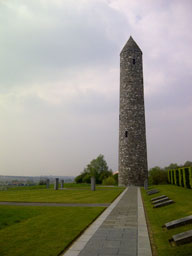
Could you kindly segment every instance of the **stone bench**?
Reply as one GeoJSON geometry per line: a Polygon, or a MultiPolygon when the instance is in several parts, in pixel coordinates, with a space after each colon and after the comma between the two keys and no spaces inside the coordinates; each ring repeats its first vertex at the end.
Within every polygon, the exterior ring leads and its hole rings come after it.
{"type": "Polygon", "coordinates": [[[154,205],[153,208],[157,208],[169,205],[170,204],[174,203],[174,201],[172,200],[169,200],[165,201],[161,203],[159,203],[154,205]]]}
{"type": "Polygon", "coordinates": [[[186,216],[186,217],[171,221],[167,223],[166,223],[161,227],[165,228],[164,227],[168,229],[172,229],[177,227],[182,226],[189,224],[191,224],[192,222],[192,215],[188,216],[186,216]]]}
{"type": "Polygon", "coordinates": [[[156,189],[151,190],[147,191],[147,193],[148,195],[152,195],[158,193],[160,191],[156,189]]]}
{"type": "Polygon", "coordinates": [[[173,246],[176,245],[180,245],[188,243],[191,243],[192,241],[192,230],[190,230],[185,232],[179,233],[177,234],[172,236],[172,237],[169,241],[173,246]]]}

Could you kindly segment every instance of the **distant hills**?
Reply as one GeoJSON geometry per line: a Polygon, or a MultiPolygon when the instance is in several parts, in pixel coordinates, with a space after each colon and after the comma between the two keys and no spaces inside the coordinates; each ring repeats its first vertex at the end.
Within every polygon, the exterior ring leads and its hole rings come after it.
{"type": "Polygon", "coordinates": [[[55,178],[58,178],[65,181],[65,183],[68,183],[73,182],[75,177],[73,176],[58,176],[54,175],[36,176],[14,176],[0,175],[0,184],[3,184],[15,182],[21,182],[27,184],[34,183],[38,183],[43,180],[49,179],[51,184],[53,181],[54,183],[55,178]]]}

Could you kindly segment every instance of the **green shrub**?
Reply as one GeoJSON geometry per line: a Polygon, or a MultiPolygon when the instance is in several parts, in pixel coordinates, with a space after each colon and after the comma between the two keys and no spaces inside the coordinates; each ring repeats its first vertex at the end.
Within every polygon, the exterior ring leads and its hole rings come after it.
{"type": "Polygon", "coordinates": [[[116,181],[114,177],[113,176],[109,176],[109,177],[104,179],[102,182],[103,185],[116,185],[116,181]]]}
{"type": "Polygon", "coordinates": [[[91,177],[95,177],[96,181],[96,184],[102,184],[102,181],[108,177],[112,175],[112,170],[109,170],[107,163],[105,160],[103,155],[99,155],[97,158],[92,160],[87,166],[82,173],[75,178],[75,182],[78,183],[90,183],[91,181],[91,177]]]}
{"type": "Polygon", "coordinates": [[[44,180],[40,180],[39,185],[46,185],[46,181],[44,180]]]}
{"type": "Polygon", "coordinates": [[[168,182],[167,176],[168,177],[167,171],[164,170],[157,166],[149,170],[149,185],[167,184],[168,182]]]}
{"type": "Polygon", "coordinates": [[[75,182],[78,183],[83,183],[83,180],[84,174],[82,174],[78,175],[75,179],[75,182]]]}
{"type": "Polygon", "coordinates": [[[116,182],[116,185],[118,185],[118,173],[114,174],[113,176],[116,182]]]}

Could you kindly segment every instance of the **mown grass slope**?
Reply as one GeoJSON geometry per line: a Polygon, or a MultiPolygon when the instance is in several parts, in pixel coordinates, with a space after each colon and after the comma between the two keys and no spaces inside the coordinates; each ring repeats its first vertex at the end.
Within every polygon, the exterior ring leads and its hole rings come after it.
{"type": "Polygon", "coordinates": [[[0,255],[3,256],[32,256],[36,255],[41,256],[56,256],[63,250],[99,215],[105,208],[91,207],[80,207],[76,208],[68,207],[39,207],[7,206],[0,206],[0,255]]]}
{"type": "MultiPolygon", "coordinates": [[[[60,207],[38,206],[6,206],[0,205],[0,256],[27,256],[25,255],[32,256],[36,255],[41,256],[56,256],[66,248],[105,208],[103,207],[60,207]]],[[[95,191],[91,191],[90,188],[84,189],[79,188],[64,190],[43,189],[29,190],[16,190],[0,191],[0,201],[33,202],[52,202],[75,203],[107,203],[111,202],[122,192],[123,188],[109,188],[105,189],[101,188],[95,191]]]]}
{"type": "Polygon", "coordinates": [[[25,202],[45,202],[68,203],[109,203],[113,201],[123,190],[123,188],[98,189],[95,191],[91,191],[90,188],[84,189],[72,189],[68,190],[68,189],[64,190],[44,189],[38,190],[40,189],[32,190],[14,190],[0,191],[0,201],[4,201],[25,202]]]}
{"type": "MultiPolygon", "coordinates": [[[[4,190],[27,190],[46,189],[46,185],[38,185],[26,186],[28,185],[22,186],[10,186],[12,185],[6,186],[7,185],[3,186],[7,189],[1,189],[4,190]]],[[[72,183],[64,183],[64,187],[67,188],[85,188],[90,187],[90,184],[84,183],[78,183],[80,184],[72,183]]],[[[50,188],[54,188],[54,184],[50,184],[49,186],[50,188]]],[[[61,185],[62,184],[59,184],[59,188],[61,185]]]]}
{"type": "Polygon", "coordinates": [[[143,188],[142,191],[142,195],[149,225],[151,236],[152,234],[152,243],[154,254],[154,256],[192,256],[192,243],[180,246],[171,247],[168,240],[172,237],[172,235],[192,229],[192,225],[188,225],[170,230],[165,230],[161,227],[167,222],[187,216],[192,214],[192,190],[172,185],[157,185],[152,187],[160,190],[160,193],[154,195],[148,196],[143,188]],[[175,201],[175,203],[171,205],[165,206],[161,208],[154,209],[151,204],[150,199],[157,196],[163,195],[163,194],[168,196],[171,199],[175,201]]]}

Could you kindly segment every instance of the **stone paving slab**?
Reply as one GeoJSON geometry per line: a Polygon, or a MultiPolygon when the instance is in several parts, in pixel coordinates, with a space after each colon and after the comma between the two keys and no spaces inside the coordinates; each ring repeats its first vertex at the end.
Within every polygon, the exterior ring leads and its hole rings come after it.
{"type": "Polygon", "coordinates": [[[100,256],[109,255],[119,255],[123,254],[128,255],[129,252],[131,256],[136,256],[137,252],[137,187],[130,187],[124,195],[116,206],[108,216],[103,223],[96,232],[95,234],[89,241],[84,248],[79,254],[79,256],[89,256],[91,251],[96,255],[100,256]]]}
{"type": "MultiPolygon", "coordinates": [[[[85,231],[67,251],[62,254],[62,255],[67,256],[78,256],[81,250],[79,249],[74,249],[73,245],[80,241],[85,241],[83,240],[87,239],[87,242],[91,239],[101,225],[107,217],[116,206],[117,204],[124,195],[126,193],[127,189],[125,189],[107,209],[100,215],[98,219],[96,219],[92,225],[85,230],[85,231]]],[[[94,256],[94,254],[90,253],[90,256],[94,256]]],[[[103,234],[104,237],[106,237],[106,234],[103,234]]]]}
{"type": "Polygon", "coordinates": [[[62,254],[64,256],[110,256],[114,255],[119,256],[152,256],[148,233],[142,201],[140,192],[140,188],[136,187],[129,187],[114,201],[112,205],[108,208],[103,213],[83,234],[69,249],[69,250],[62,254]]]}

